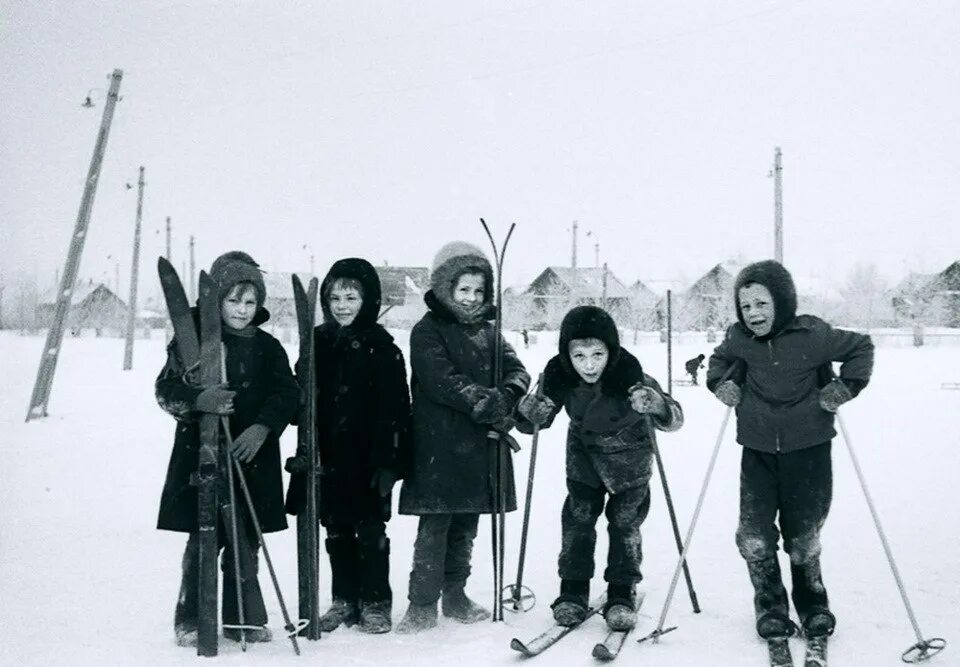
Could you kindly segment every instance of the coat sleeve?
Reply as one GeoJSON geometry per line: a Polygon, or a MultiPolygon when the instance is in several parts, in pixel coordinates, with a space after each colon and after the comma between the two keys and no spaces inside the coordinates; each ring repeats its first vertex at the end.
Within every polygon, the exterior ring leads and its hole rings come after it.
{"type": "Polygon", "coordinates": [[[731,325],[727,330],[724,340],[715,348],[708,361],[708,366],[706,378],[706,385],[709,391],[713,392],[720,383],[728,379],[732,379],[739,385],[743,384],[744,378],[732,377],[734,370],[734,365],[738,358],[733,351],[732,339],[735,325],[731,325]]]}
{"type": "Polygon", "coordinates": [[[668,414],[664,417],[656,416],[652,416],[651,420],[654,426],[659,430],[666,432],[672,432],[680,429],[684,422],[684,415],[681,405],[671,396],[665,393],[657,381],[651,376],[644,374],[643,381],[644,386],[650,388],[659,393],[665,402],[668,414]]]}
{"type": "Polygon", "coordinates": [[[157,378],[155,382],[155,397],[159,406],[179,421],[190,421],[194,416],[193,410],[197,399],[202,390],[198,383],[191,382],[186,372],[177,347],[177,342],[175,337],[167,347],[167,361],[157,378]]]}
{"type": "Polygon", "coordinates": [[[440,333],[432,326],[421,322],[414,326],[410,340],[411,367],[418,389],[431,400],[466,414],[471,414],[475,399],[470,398],[489,390],[489,388],[475,382],[465,374],[459,372],[449,354],[440,333]]]}
{"type": "Polygon", "coordinates": [[[371,466],[375,468],[388,468],[397,473],[399,478],[403,476],[409,439],[410,413],[410,400],[404,359],[401,350],[392,344],[378,354],[376,385],[376,404],[374,408],[374,440],[371,455],[371,466]]]}
{"type": "Polygon", "coordinates": [[[826,345],[828,357],[827,362],[841,362],[840,371],[840,378],[850,389],[855,397],[868,383],[872,373],[874,353],[874,346],[870,336],[856,332],[839,329],[827,325],[826,338],[826,345]]]}
{"type": "Polygon", "coordinates": [[[300,397],[300,387],[291,371],[289,362],[286,352],[277,340],[270,338],[272,348],[270,375],[268,394],[254,422],[267,426],[273,434],[279,437],[296,413],[299,407],[300,397]]]}

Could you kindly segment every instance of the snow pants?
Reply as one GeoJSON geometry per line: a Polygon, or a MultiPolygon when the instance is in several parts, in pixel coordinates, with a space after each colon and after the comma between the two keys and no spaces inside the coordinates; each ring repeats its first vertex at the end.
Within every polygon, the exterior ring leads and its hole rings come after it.
{"type": "Polygon", "coordinates": [[[327,536],[325,544],[331,566],[332,580],[332,596],[334,600],[344,600],[352,603],[392,601],[392,592],[389,582],[389,565],[390,543],[384,522],[378,518],[370,518],[355,524],[338,524],[326,525],[327,536]]]}
{"type": "MultiPolygon", "coordinates": [[[[258,542],[247,537],[246,530],[238,531],[241,544],[239,556],[241,587],[243,597],[244,623],[250,625],[267,625],[267,615],[258,578],[258,542]]],[[[199,610],[199,533],[190,533],[182,560],[182,580],[175,613],[175,628],[196,628],[199,610]]],[[[221,559],[222,587],[222,623],[227,624],[236,624],[240,622],[237,603],[237,584],[234,566],[235,551],[225,540],[225,528],[221,522],[218,533],[223,554],[221,559]]],[[[238,522],[239,528],[244,522],[238,522]]]]}
{"type": "Polygon", "coordinates": [[[420,517],[414,548],[413,563],[410,575],[408,596],[410,603],[418,605],[428,605],[436,603],[442,592],[462,589],[471,572],[471,560],[473,543],[478,531],[479,514],[428,514],[420,517]]]}
{"type": "Polygon", "coordinates": [[[755,593],[754,603],[758,619],[768,613],[788,617],[787,595],[782,582],[779,563],[777,559],[778,539],[781,534],[791,565],[793,603],[802,623],[811,612],[828,608],[828,598],[822,579],[820,564],[821,543],[820,534],[830,508],[832,493],[831,443],[829,441],[816,446],[784,454],[766,453],[744,447],[742,452],[740,488],[740,515],[736,538],[737,546],[747,565],[755,593]],[[779,532],[776,523],[779,517],[779,532]]]}
{"type": "MultiPolygon", "coordinates": [[[[561,513],[562,542],[558,565],[559,575],[562,580],[590,581],[594,573],[594,554],[597,534],[596,523],[604,508],[604,503],[607,492],[604,487],[595,487],[567,478],[568,494],[561,513]]],[[[641,580],[642,545],[640,527],[648,514],[650,506],[649,483],[645,483],[611,495],[606,500],[609,543],[607,562],[604,577],[608,584],[632,586],[641,580]]]]}

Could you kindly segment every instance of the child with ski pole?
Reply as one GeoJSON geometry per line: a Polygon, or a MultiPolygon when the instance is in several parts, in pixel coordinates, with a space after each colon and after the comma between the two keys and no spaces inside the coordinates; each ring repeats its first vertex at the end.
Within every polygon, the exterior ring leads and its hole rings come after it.
{"type": "MultiPolygon", "coordinates": [[[[314,330],[314,351],[317,439],[322,466],[318,502],[319,518],[327,533],[325,544],[331,568],[332,605],[319,619],[320,630],[328,633],[343,624],[351,626],[358,622],[362,633],[384,633],[391,630],[392,593],[389,582],[390,541],[386,534],[386,522],[391,518],[391,497],[393,485],[402,476],[403,448],[407,441],[410,404],[404,357],[391,336],[377,321],[381,305],[381,284],[375,268],[363,258],[347,258],[334,262],[320,288],[323,323],[314,330]]],[[[308,492],[306,475],[293,473],[288,491],[287,511],[296,515],[306,510],[308,492]]],[[[297,362],[298,375],[302,372],[303,359],[297,362]]]]}
{"type": "Polygon", "coordinates": [[[870,336],[834,328],[814,315],[796,315],[797,297],[791,274],[779,263],[768,260],[746,266],[735,279],[734,291],[737,319],[709,359],[707,386],[723,403],[737,409],[737,441],[743,446],[740,482],[740,517],[735,539],[746,564],[755,595],[756,630],[762,638],[788,637],[798,629],[790,619],[788,603],[777,557],[779,535],[790,558],[793,603],[803,632],[810,638],[831,635],[837,622],[830,610],[820,567],[820,531],[827,517],[832,495],[831,439],[835,436],[834,413],[840,405],[854,398],[869,382],[873,361],[873,345],[870,336]],[[725,373],[740,360],[746,369],[726,380],[725,373]],[[839,379],[831,380],[831,362],[841,362],[839,379]]]}
{"type": "MultiPolygon", "coordinates": [[[[481,250],[465,242],[452,242],[442,247],[433,261],[430,289],[424,297],[429,310],[413,328],[410,341],[412,404],[412,464],[401,489],[399,513],[420,516],[409,583],[409,607],[396,631],[414,633],[437,626],[437,603],[442,594],[442,614],[465,624],[488,619],[491,613],[468,598],[464,591],[480,514],[497,511],[493,490],[496,447],[487,439],[491,428],[505,435],[512,427],[515,404],[526,391],[531,380],[511,346],[501,336],[503,380],[497,387],[492,387],[494,338],[493,274],[491,264],[481,250]]],[[[512,462],[506,452],[502,496],[506,511],[516,510],[512,462]]]]}
{"type": "MultiPolygon", "coordinates": [[[[177,420],[176,435],[160,503],[158,529],[189,533],[182,563],[182,580],[175,613],[175,632],[178,645],[195,646],[197,642],[199,558],[198,513],[198,492],[193,478],[197,471],[200,440],[198,420],[201,413],[228,415],[231,431],[237,434],[231,454],[241,462],[263,533],[286,529],[280,460],[279,437],[297,409],[300,392],[281,343],[258,327],[270,317],[263,305],[266,295],[263,278],[256,262],[245,252],[232,251],[218,257],[210,268],[210,277],[216,282],[219,294],[227,383],[204,389],[197,385],[195,368],[185,368],[175,340],[170,342],[167,361],[154,384],[157,403],[177,420]]],[[[257,626],[244,632],[246,641],[261,642],[272,640],[258,579],[258,543],[246,506],[240,502],[234,509],[242,529],[238,554],[226,540],[230,527],[221,525],[217,532],[224,551],[220,566],[223,573],[222,618],[224,626],[237,625],[240,620],[234,562],[239,557],[245,627],[257,626]]],[[[224,628],[224,637],[239,641],[242,633],[236,628],[224,628]]]]}
{"type": "Polygon", "coordinates": [[[640,529],[650,507],[649,485],[653,456],[653,430],[645,423],[648,418],[659,431],[675,431],[684,424],[681,405],[663,391],[655,379],[645,374],[638,360],[620,345],[619,334],[611,315],[597,306],[577,306],[568,312],[561,323],[558,354],[548,362],[544,371],[543,398],[528,394],[518,404],[518,430],[531,433],[534,425],[547,429],[562,407],[570,417],[566,455],[567,497],[562,510],[562,546],[559,558],[560,594],[552,606],[555,622],[569,627],[582,622],[588,613],[590,580],[593,576],[597,521],[606,504],[610,545],[604,577],[607,583],[607,599],[603,610],[608,626],[613,630],[630,630],[636,622],[636,585],[641,579],[642,550],[640,529]]]}

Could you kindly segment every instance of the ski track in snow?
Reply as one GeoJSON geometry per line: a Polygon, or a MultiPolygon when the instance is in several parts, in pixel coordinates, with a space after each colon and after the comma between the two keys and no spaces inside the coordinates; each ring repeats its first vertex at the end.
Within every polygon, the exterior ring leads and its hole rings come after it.
{"type": "MultiPolygon", "coordinates": [[[[0,332],[4,382],[0,392],[0,475],[0,665],[74,664],[198,664],[195,651],[174,645],[172,623],[185,535],[154,530],[158,502],[173,439],[174,421],[156,406],[151,386],[164,360],[164,333],[137,340],[133,371],[122,372],[123,339],[65,338],[46,419],[23,423],[44,339],[0,332]]],[[[873,382],[843,413],[924,635],[954,639],[960,624],[960,483],[960,391],[940,390],[941,381],[960,381],[960,347],[878,348],[873,382]]],[[[694,616],[681,578],[666,624],[680,627],[653,645],[634,642],[656,626],[677,555],[657,475],[652,480],[653,507],[643,529],[645,602],[635,636],[624,646],[619,662],[671,665],[766,665],[766,646],[754,636],[749,580],[733,540],[737,516],[739,451],[731,420],[694,537],[689,563],[703,613],[694,616]]],[[[251,645],[244,656],[236,643],[221,639],[219,660],[228,664],[445,665],[511,665],[522,661],[508,648],[511,637],[532,638],[550,622],[549,604],[559,590],[556,568],[564,487],[565,416],[541,435],[524,583],[538,594],[538,606],[524,615],[507,614],[504,624],[460,625],[441,618],[439,630],[416,636],[368,636],[343,628],[314,643],[302,639],[300,659],[281,635],[282,619],[262,556],[260,577],[276,639],[271,645],[251,645]]],[[[846,450],[839,436],[834,442],[834,500],[824,533],[823,570],[839,625],[829,651],[833,665],[899,665],[901,652],[915,640],[846,450]]],[[[724,409],[704,388],[682,386],[674,391],[685,410],[686,424],[679,432],[658,436],[682,532],[686,532],[724,409]]],[[[395,624],[404,612],[416,517],[395,516],[389,524],[395,624]]],[[[591,648],[605,635],[601,619],[596,618],[535,660],[549,665],[592,665],[591,648]]],[[[266,536],[289,610],[297,610],[295,530],[266,536]]],[[[486,606],[493,601],[489,519],[482,516],[468,592],[486,606]]],[[[513,332],[507,335],[534,377],[555,351],[556,333],[537,332],[538,342],[526,350],[513,332]]],[[[648,342],[629,346],[650,374],[666,385],[666,346],[648,342]]],[[[508,515],[506,581],[514,579],[523,511],[508,515]]],[[[674,348],[674,377],[681,377],[682,362],[714,346],[690,335],[674,348]]],[[[607,534],[600,518],[593,593],[602,590],[607,534]]],[[[525,450],[515,457],[518,497],[522,501],[529,459],[529,436],[518,436],[525,450]]],[[[951,644],[931,665],[960,665],[959,647],[951,644]]],[[[329,601],[329,568],[321,555],[321,605],[329,601]]],[[[284,457],[296,448],[293,427],[281,439],[284,457]]],[[[407,332],[394,332],[406,355],[407,332]]],[[[294,360],[296,336],[285,345],[294,360]]],[[[802,655],[802,644],[795,639],[794,655],[802,655]]]]}

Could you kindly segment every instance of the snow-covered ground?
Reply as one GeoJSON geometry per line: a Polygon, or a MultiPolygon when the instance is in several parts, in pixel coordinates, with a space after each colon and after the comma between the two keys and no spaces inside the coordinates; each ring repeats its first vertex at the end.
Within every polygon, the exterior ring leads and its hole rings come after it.
{"type": "MultiPolygon", "coordinates": [[[[194,651],[174,646],[172,622],[184,536],[155,530],[157,504],[172,441],[173,421],[153,402],[152,381],[163,361],[163,335],[137,341],[133,372],[122,372],[122,339],[66,338],[46,419],[23,423],[44,339],[0,332],[3,380],[0,403],[0,664],[178,664],[198,661],[194,651]]],[[[941,381],[960,382],[960,347],[879,347],[872,385],[843,413],[924,634],[960,641],[960,483],[960,391],[941,390],[941,381]]],[[[244,656],[235,643],[221,640],[220,662],[359,665],[512,665],[520,660],[509,648],[510,637],[531,637],[549,623],[549,603],[557,592],[556,561],[564,487],[563,446],[566,423],[563,418],[541,436],[525,582],[538,594],[538,606],[524,615],[507,614],[505,623],[464,626],[442,620],[439,630],[417,636],[368,636],[343,628],[316,642],[301,641],[303,657],[296,659],[287,640],[252,646],[244,656]]],[[[765,665],[765,648],[754,636],[749,581],[735,546],[739,452],[730,423],[694,538],[689,564],[703,612],[694,616],[682,580],[667,621],[680,627],[655,645],[627,642],[619,661],[667,665],[765,665]]],[[[835,498],[824,536],[824,572],[839,625],[829,650],[834,665],[898,665],[900,653],[915,640],[845,448],[838,438],[834,447],[835,498]]],[[[659,438],[682,530],[686,531],[723,415],[723,407],[702,388],[682,386],[674,389],[687,414],[683,430],[659,438]]],[[[677,555],[659,481],[653,480],[654,505],[644,528],[644,604],[637,637],[656,626],[677,555]]],[[[405,592],[417,519],[398,515],[389,523],[396,622],[406,607],[405,592]]],[[[590,649],[605,632],[598,618],[537,659],[547,664],[591,665],[590,649]]],[[[296,610],[295,530],[267,536],[289,609],[296,610]]],[[[489,522],[484,518],[474,552],[475,569],[467,590],[488,605],[492,596],[489,522]]],[[[645,338],[632,348],[649,372],[666,384],[666,346],[645,338]]],[[[554,352],[555,334],[539,333],[537,343],[518,352],[534,376],[554,352]]],[[[520,511],[508,517],[507,581],[514,579],[522,516],[520,511]]],[[[675,375],[684,360],[713,347],[693,337],[674,345],[675,375]]],[[[261,578],[275,635],[282,631],[280,609],[262,565],[261,578]]],[[[518,491],[523,494],[529,458],[529,438],[520,437],[525,450],[516,457],[518,491]]],[[[950,646],[932,664],[960,665],[960,647],[950,646]]],[[[602,517],[597,548],[600,573],[607,548],[602,517]]],[[[291,430],[282,438],[285,454],[295,449],[295,432],[291,430]]],[[[330,593],[324,584],[320,598],[325,605],[330,593]]],[[[330,581],[323,558],[320,576],[330,581]]]]}

